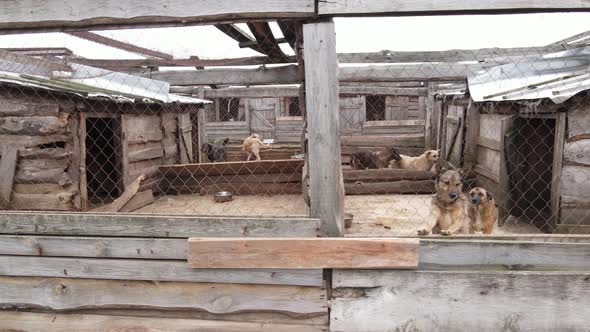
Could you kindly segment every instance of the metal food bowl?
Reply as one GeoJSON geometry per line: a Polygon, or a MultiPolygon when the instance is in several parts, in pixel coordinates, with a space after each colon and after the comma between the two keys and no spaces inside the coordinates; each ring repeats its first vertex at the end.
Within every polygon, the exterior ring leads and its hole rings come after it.
{"type": "Polygon", "coordinates": [[[220,191],[222,192],[216,192],[214,195],[214,200],[217,202],[221,202],[219,203],[231,201],[233,198],[233,194],[230,192],[224,191],[220,191]]]}
{"type": "Polygon", "coordinates": [[[352,226],[353,218],[353,214],[349,213],[344,213],[344,220],[345,228],[350,228],[352,226]]]}

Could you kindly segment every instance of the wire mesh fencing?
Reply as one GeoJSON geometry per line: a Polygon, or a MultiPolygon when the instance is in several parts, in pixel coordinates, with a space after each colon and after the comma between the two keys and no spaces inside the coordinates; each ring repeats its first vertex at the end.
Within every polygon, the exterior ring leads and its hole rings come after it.
{"type": "MultiPolygon", "coordinates": [[[[65,48],[13,47],[0,50],[0,170],[0,201],[3,209],[26,210],[233,216],[309,216],[305,132],[307,111],[304,95],[302,21],[280,21],[208,26],[220,38],[231,42],[231,46],[219,45],[220,53],[241,52],[246,56],[208,59],[194,55],[180,58],[159,50],[122,42],[95,32],[71,33],[66,36],[107,47],[120,47],[135,54],[134,58],[91,59],[65,48]]],[[[539,47],[428,52],[339,53],[339,115],[341,156],[345,193],[346,220],[353,222],[346,232],[358,236],[410,236],[436,233],[451,234],[579,233],[590,227],[589,114],[587,100],[589,50],[584,43],[575,41],[539,47]]]]}

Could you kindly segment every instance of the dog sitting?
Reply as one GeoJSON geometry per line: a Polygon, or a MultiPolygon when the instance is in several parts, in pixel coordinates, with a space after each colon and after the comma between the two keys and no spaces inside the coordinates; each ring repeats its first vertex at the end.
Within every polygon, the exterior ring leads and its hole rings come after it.
{"type": "Polygon", "coordinates": [[[226,161],[227,157],[226,146],[229,142],[229,138],[224,138],[219,145],[219,143],[204,143],[201,147],[201,152],[206,154],[208,158],[211,162],[221,162],[226,161]]]}
{"type": "Polygon", "coordinates": [[[431,215],[426,226],[418,230],[418,235],[427,235],[431,233],[436,234],[449,235],[459,233],[465,233],[467,226],[466,199],[462,192],[462,175],[460,171],[450,170],[440,171],[435,183],[436,193],[432,199],[431,204],[431,215]]]}
{"type": "Polygon", "coordinates": [[[252,134],[251,136],[247,137],[244,141],[242,146],[242,150],[247,152],[248,155],[247,160],[248,162],[252,156],[253,155],[254,155],[257,161],[261,159],[259,154],[260,150],[261,147],[265,147],[269,145],[264,143],[260,140],[260,136],[257,134],[252,134]]]}
{"type": "Polygon", "coordinates": [[[469,222],[469,233],[481,232],[484,234],[491,234],[497,222],[497,218],[498,216],[494,198],[491,193],[484,189],[479,187],[476,187],[469,191],[468,196],[469,201],[467,209],[469,222]]]}
{"type": "Polygon", "coordinates": [[[411,170],[424,171],[428,171],[432,169],[434,165],[438,162],[439,158],[439,150],[427,150],[421,155],[417,157],[413,157],[399,154],[396,152],[393,160],[389,163],[388,167],[390,168],[411,170]]]}
{"type": "Polygon", "coordinates": [[[355,169],[359,170],[370,169],[377,169],[386,168],[397,152],[394,148],[390,147],[378,152],[368,151],[362,151],[356,152],[351,155],[351,166],[355,169]]]}

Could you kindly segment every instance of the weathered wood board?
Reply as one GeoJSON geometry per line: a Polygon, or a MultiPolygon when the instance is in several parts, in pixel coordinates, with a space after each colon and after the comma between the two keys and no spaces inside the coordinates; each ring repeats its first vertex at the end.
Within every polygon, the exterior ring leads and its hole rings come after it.
{"type": "Polygon", "coordinates": [[[273,269],[195,269],[189,268],[185,261],[169,260],[108,259],[17,256],[0,256],[0,276],[17,276],[26,277],[31,276],[94,279],[165,281],[258,284],[281,285],[316,286],[323,286],[322,270],[316,269],[295,270],[273,269]]]}
{"type": "Polygon", "coordinates": [[[292,324],[248,322],[178,318],[131,317],[118,315],[70,314],[51,314],[16,312],[5,312],[0,312],[0,328],[13,331],[33,332],[37,331],[56,332],[67,331],[90,332],[149,331],[170,331],[172,326],[175,332],[272,332],[276,331],[293,332],[324,332],[328,330],[325,326],[292,324]]]}
{"type": "Polygon", "coordinates": [[[12,195],[15,175],[16,167],[18,156],[18,148],[13,145],[0,145],[0,150],[2,150],[2,154],[0,158],[0,208],[10,208],[11,197],[12,195]]]}
{"type": "Polygon", "coordinates": [[[259,237],[314,237],[318,236],[319,220],[312,218],[261,218],[217,217],[194,217],[149,215],[93,214],[71,213],[67,214],[49,213],[32,215],[24,213],[6,213],[0,213],[0,234],[27,234],[44,235],[95,236],[118,237],[124,236],[139,237],[172,237],[181,238],[210,236],[215,237],[242,237],[246,236],[259,237]]]}
{"type": "Polygon", "coordinates": [[[228,162],[210,163],[163,166],[159,167],[161,173],[165,176],[191,176],[189,177],[206,176],[235,175],[260,174],[281,173],[291,173],[296,172],[301,173],[304,161],[293,159],[291,160],[266,160],[258,161],[228,162]]]}
{"type": "Polygon", "coordinates": [[[43,308],[57,311],[82,309],[114,309],[118,308],[133,309],[149,308],[163,310],[185,310],[204,311],[215,314],[223,314],[247,311],[275,311],[304,316],[317,316],[327,313],[327,307],[325,290],[320,287],[311,287],[268,285],[252,285],[205,283],[164,282],[157,284],[151,282],[84,279],[0,277],[0,307],[7,308],[13,307],[34,309],[43,308]]]}
{"type": "Polygon", "coordinates": [[[269,239],[253,238],[249,239],[199,238],[188,238],[188,264],[194,268],[272,268],[295,269],[324,268],[416,268],[418,261],[418,253],[419,243],[417,239],[373,238],[362,239],[346,238],[297,239],[279,238],[269,239]]]}
{"type": "Polygon", "coordinates": [[[330,327],[332,331],[512,331],[524,330],[545,331],[583,331],[587,329],[589,287],[590,273],[530,272],[435,272],[336,270],[333,276],[333,286],[330,327]]]}
{"type": "Polygon", "coordinates": [[[562,168],[561,179],[561,196],[586,197],[590,197],[590,185],[588,185],[590,178],[590,167],[584,166],[575,166],[567,165],[562,168]]]}

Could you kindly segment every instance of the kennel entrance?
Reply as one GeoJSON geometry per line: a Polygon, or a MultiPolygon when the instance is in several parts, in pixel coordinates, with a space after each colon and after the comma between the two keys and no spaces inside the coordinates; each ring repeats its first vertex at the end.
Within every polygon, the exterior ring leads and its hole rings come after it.
{"type": "Polygon", "coordinates": [[[120,145],[121,132],[120,119],[112,117],[86,117],[85,124],[86,129],[85,132],[85,160],[86,172],[85,172],[88,203],[93,206],[105,204],[111,201],[120,195],[123,191],[122,167],[120,145]]]}
{"type": "Polygon", "coordinates": [[[549,227],[556,218],[556,212],[552,211],[551,202],[553,189],[552,185],[554,154],[554,145],[556,129],[556,119],[549,117],[519,117],[514,119],[511,131],[506,134],[505,148],[507,155],[506,164],[508,172],[511,204],[510,213],[515,216],[525,218],[541,230],[549,232],[549,227]]]}

